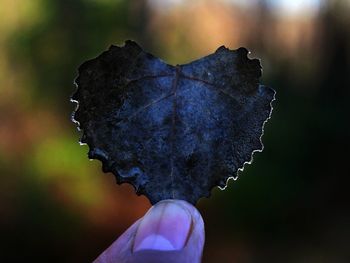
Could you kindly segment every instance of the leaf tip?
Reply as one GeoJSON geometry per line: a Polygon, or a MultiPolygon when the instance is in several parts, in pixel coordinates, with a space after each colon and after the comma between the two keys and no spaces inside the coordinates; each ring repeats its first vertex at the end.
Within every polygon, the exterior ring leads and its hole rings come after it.
{"type": "Polygon", "coordinates": [[[216,52],[220,52],[230,50],[224,45],[220,46],[216,51],[216,52]]]}
{"type": "Polygon", "coordinates": [[[237,49],[237,52],[243,56],[247,56],[250,52],[245,48],[243,47],[241,47],[237,49]]]}

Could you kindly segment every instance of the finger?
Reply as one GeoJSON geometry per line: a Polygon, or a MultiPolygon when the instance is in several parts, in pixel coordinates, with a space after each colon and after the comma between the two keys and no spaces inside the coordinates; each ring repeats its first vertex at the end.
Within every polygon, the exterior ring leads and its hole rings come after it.
{"type": "Polygon", "coordinates": [[[169,263],[174,262],[179,263],[194,262],[192,263],[200,262],[204,243],[204,224],[201,215],[195,207],[185,201],[175,200],[166,200],[158,203],[149,210],[143,218],[136,222],[116,241],[94,262],[114,262],[127,263],[149,262],[158,263],[165,262],[169,263]]]}

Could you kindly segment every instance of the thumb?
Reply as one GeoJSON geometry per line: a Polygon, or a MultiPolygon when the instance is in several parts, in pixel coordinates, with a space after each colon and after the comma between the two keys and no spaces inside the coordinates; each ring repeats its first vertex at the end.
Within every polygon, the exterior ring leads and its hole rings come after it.
{"type": "Polygon", "coordinates": [[[194,263],[201,262],[201,258],[204,244],[204,225],[203,220],[198,210],[186,201],[176,200],[165,200],[156,204],[147,212],[145,216],[137,221],[104,252],[93,262],[98,263],[134,263],[145,262],[160,263],[164,262],[171,263],[194,263]]]}

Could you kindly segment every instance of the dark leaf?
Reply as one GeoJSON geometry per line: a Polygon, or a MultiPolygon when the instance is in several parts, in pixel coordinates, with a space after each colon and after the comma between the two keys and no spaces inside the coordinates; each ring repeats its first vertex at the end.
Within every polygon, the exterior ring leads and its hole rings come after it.
{"type": "Polygon", "coordinates": [[[131,183],[139,194],[145,194],[153,204],[164,199],[183,199],[195,204],[199,198],[210,195],[211,189],[215,186],[225,187],[228,178],[237,176],[237,172],[246,163],[251,161],[253,152],[262,150],[263,146],[260,139],[264,123],[270,115],[275,92],[270,88],[260,85],[261,67],[258,59],[250,60],[247,56],[247,49],[241,48],[233,51],[221,46],[215,53],[185,65],[172,66],[145,52],[135,42],[127,41],[124,47],[112,46],[98,57],[82,64],[79,69],[79,75],[76,81],[78,89],[71,99],[79,103],[73,117],[83,131],[81,142],[90,145],[89,158],[102,160],[103,171],[114,173],[119,184],[126,182],[131,183]]]}

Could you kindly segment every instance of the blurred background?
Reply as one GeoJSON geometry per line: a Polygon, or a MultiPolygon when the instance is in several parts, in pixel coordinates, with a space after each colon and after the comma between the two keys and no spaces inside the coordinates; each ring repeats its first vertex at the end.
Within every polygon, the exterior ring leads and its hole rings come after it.
{"type": "Polygon", "coordinates": [[[241,263],[280,262],[337,263],[350,262],[349,155],[350,137],[350,0],[267,0],[263,1],[227,0],[208,1],[162,0],[0,0],[0,243],[0,262],[90,262],[151,206],[146,198],[136,196],[132,187],[128,185],[116,186],[113,174],[102,174],[100,161],[89,161],[87,157],[88,147],[78,145],[80,134],[69,118],[75,105],[68,101],[75,88],[73,81],[81,63],[98,55],[112,44],[121,45],[128,39],[135,40],[148,51],[173,64],[185,63],[213,52],[221,45],[234,49],[245,45],[251,52],[251,58],[261,58],[264,70],[262,82],[278,90],[272,118],[265,127],[264,152],[255,154],[253,165],[248,165],[237,181],[230,181],[226,191],[214,189],[211,199],[201,199],[198,206],[206,222],[206,243],[203,262],[237,262],[241,263]]]}

